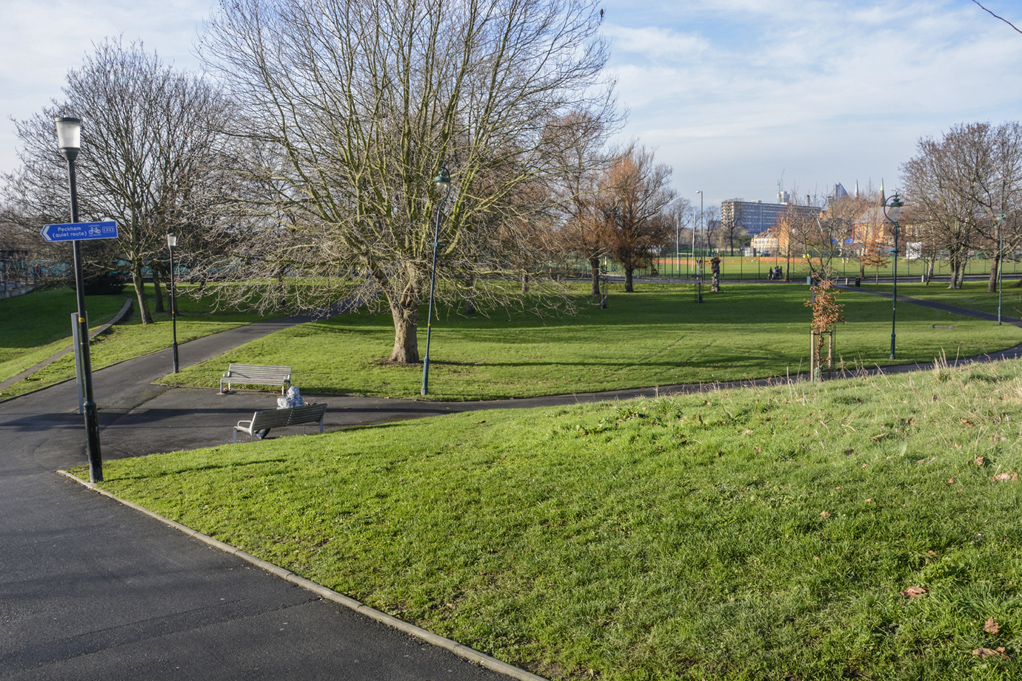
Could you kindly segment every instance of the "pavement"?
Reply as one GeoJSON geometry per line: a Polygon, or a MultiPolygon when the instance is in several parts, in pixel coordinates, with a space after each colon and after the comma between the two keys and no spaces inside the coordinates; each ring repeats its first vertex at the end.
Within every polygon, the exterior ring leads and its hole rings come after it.
{"type": "MultiPolygon", "coordinates": [[[[0,585],[0,679],[391,679],[501,679],[505,677],[334,603],[65,478],[55,471],[87,463],[83,420],[78,416],[74,382],[67,382],[0,403],[0,585]]],[[[220,397],[214,389],[167,388],[152,383],[172,369],[170,349],[94,372],[103,460],[231,443],[233,425],[256,410],[276,407],[274,395],[243,389],[220,397]]],[[[531,407],[703,391],[784,382],[787,378],[757,381],[677,386],[515,400],[450,403],[351,396],[305,396],[327,404],[326,430],[470,410],[531,407]]],[[[182,367],[204,361],[242,344],[307,320],[296,317],[249,325],[179,345],[182,367]]],[[[1022,357],[1021,346],[979,360],[1022,357]]],[[[962,313],[959,308],[901,297],[903,301],[962,313]]],[[[931,364],[883,368],[885,373],[925,369],[931,364]]],[[[298,435],[300,427],[271,432],[270,437],[298,435]]]]}
{"type": "MultiPolygon", "coordinates": [[[[338,605],[103,496],[54,472],[86,462],[84,425],[77,411],[74,382],[68,382],[0,403],[0,630],[0,679],[232,679],[342,679],[491,680],[507,678],[338,605]]],[[[229,442],[233,424],[255,409],[274,405],[267,393],[241,392],[219,398],[214,390],[176,390],[150,384],[171,369],[169,350],[94,372],[104,460],[229,442]]],[[[300,319],[246,326],[179,346],[183,366],[213,357],[232,347],[284,328],[300,319]]],[[[410,413],[395,403],[388,412],[400,418],[410,413]]],[[[346,410],[352,422],[367,415],[358,408],[346,410]]]]}

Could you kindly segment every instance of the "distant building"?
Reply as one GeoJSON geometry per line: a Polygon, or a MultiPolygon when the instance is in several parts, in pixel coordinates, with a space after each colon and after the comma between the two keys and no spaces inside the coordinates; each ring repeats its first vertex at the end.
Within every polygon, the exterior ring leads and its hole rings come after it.
{"type": "Polygon", "coordinates": [[[776,255],[781,253],[782,247],[786,249],[788,245],[788,239],[786,234],[782,233],[782,230],[775,226],[767,229],[759,233],[752,238],[750,245],[753,250],[752,255],[776,255]]]}
{"type": "Polygon", "coordinates": [[[725,200],[721,204],[721,221],[723,225],[733,224],[751,236],[755,236],[766,231],[778,223],[788,210],[793,210],[813,215],[819,215],[819,207],[801,206],[790,203],[787,191],[779,194],[780,203],[749,202],[738,199],[725,200]]]}

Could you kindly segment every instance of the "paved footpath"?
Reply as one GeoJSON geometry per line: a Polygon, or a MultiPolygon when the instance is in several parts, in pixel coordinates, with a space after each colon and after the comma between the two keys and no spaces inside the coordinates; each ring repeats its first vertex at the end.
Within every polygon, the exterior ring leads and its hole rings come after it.
{"type": "MultiPolygon", "coordinates": [[[[431,679],[499,679],[503,677],[337,605],[185,535],[59,475],[54,471],[86,463],[84,426],[77,410],[74,384],[69,382],[0,403],[0,629],[0,679],[431,679]]],[[[233,424],[259,409],[274,408],[276,398],[266,393],[242,391],[219,397],[214,390],[170,389],[151,383],[171,370],[169,350],[96,371],[94,378],[104,460],[229,443],[233,424]]],[[[478,409],[538,406],[710,390],[778,381],[679,386],[497,402],[446,403],[347,396],[310,397],[328,404],[327,429],[478,409]]],[[[214,357],[232,348],[304,320],[295,318],[242,327],[180,345],[180,361],[184,367],[214,357]]],[[[1019,357],[1022,346],[988,357],[992,359],[1019,357]]],[[[926,368],[913,365],[884,369],[888,372],[926,368]]]]}
{"type": "MultiPolygon", "coordinates": [[[[147,679],[302,679],[499,679],[503,677],[328,601],[58,475],[55,470],[85,463],[84,426],[77,410],[74,383],[66,383],[0,403],[0,673],[0,679],[147,679]]],[[[229,441],[236,414],[272,404],[272,398],[254,393],[218,398],[213,391],[167,390],[149,383],[170,370],[169,350],[95,372],[94,384],[100,415],[104,459],[229,441]]],[[[247,326],[180,346],[182,365],[195,363],[288,325],[288,321],[247,326]]]]}

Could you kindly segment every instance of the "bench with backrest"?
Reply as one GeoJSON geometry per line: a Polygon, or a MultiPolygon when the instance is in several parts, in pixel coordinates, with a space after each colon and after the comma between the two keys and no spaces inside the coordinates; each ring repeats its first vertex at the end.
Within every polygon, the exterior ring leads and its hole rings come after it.
{"type": "Polygon", "coordinates": [[[291,383],[292,366],[258,365],[231,363],[227,372],[224,373],[220,381],[220,394],[224,393],[224,383],[228,384],[226,389],[230,390],[232,383],[260,385],[282,385],[281,391],[283,395],[291,383]]]}
{"type": "Polygon", "coordinates": [[[321,435],[324,431],[323,426],[326,403],[284,409],[264,410],[254,412],[252,420],[240,421],[234,428],[234,442],[237,443],[238,432],[248,433],[252,439],[259,437],[255,434],[264,429],[278,428],[318,422],[321,435]]]}

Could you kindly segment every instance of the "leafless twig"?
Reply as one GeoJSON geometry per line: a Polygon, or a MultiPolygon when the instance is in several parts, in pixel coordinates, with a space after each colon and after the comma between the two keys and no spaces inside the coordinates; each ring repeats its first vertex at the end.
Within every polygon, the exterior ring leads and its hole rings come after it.
{"type": "Polygon", "coordinates": [[[1022,34],[1022,30],[1021,30],[1009,21],[1003,17],[999,16],[984,6],[977,0],[973,0],[974,4],[975,4],[992,16],[997,19],[1005,23],[1017,32],[1022,34]]]}

